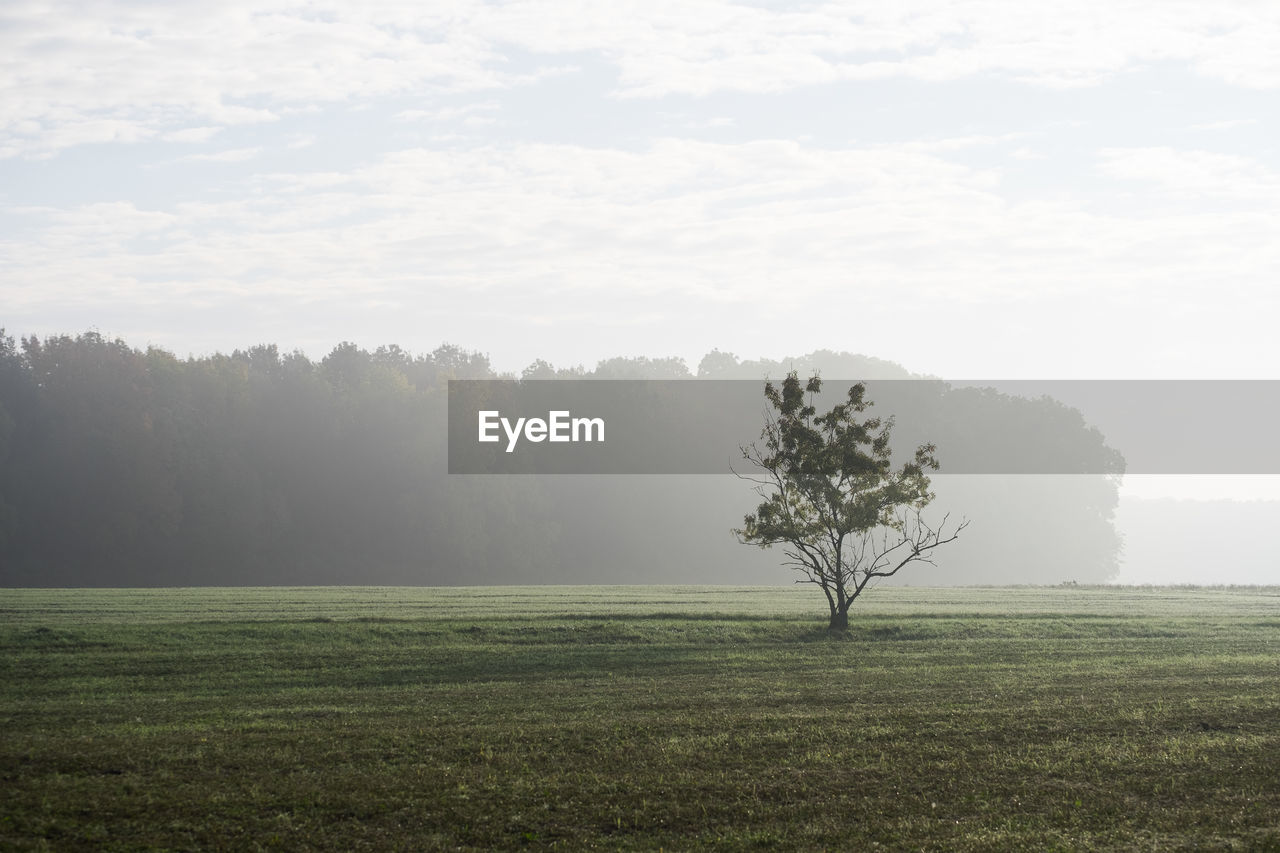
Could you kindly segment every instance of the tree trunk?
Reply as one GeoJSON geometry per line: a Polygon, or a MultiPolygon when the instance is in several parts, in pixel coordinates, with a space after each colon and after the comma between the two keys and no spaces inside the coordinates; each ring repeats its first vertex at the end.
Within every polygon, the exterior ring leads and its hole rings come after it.
{"type": "Polygon", "coordinates": [[[852,600],[847,597],[843,582],[834,583],[836,595],[835,601],[831,603],[831,612],[829,626],[829,631],[843,631],[848,629],[848,621],[847,612],[852,600]]]}

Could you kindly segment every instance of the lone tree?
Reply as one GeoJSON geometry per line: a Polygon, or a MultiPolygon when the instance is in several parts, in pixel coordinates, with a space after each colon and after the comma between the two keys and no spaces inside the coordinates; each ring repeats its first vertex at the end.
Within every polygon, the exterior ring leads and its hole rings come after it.
{"type": "Polygon", "coordinates": [[[804,386],[793,371],[779,388],[766,382],[765,395],[772,407],[761,435],[763,447],[753,444],[742,448],[743,457],[763,473],[740,476],[757,484],[755,490],[765,499],[735,532],[741,542],[766,548],[776,544],[785,545],[786,564],[802,573],[797,583],[813,583],[822,589],[830,607],[830,630],[847,629],[849,605],[877,578],[891,577],[912,562],[929,562],[934,548],[955,540],[969,522],[963,521],[947,533],[947,515],[935,529],[924,521],[920,511],[933,499],[926,470],[938,470],[934,444],[921,445],[913,458],[896,471],[891,466],[890,433],[894,419],[858,418],[872,403],[865,399],[865,385],[851,386],[846,400],[819,416],[811,402],[822,386],[816,374],[804,386]]]}

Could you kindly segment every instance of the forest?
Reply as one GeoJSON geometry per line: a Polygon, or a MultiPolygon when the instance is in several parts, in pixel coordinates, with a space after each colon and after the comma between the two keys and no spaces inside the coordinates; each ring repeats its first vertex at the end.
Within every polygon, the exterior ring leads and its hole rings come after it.
{"type": "MultiPolygon", "coordinates": [[[[368,350],[343,342],[319,360],[264,344],[226,354],[181,358],[159,347],[139,348],[96,332],[15,339],[0,331],[0,584],[5,586],[420,585],[555,583],[783,583],[790,580],[776,554],[737,543],[730,533],[756,496],[734,476],[449,475],[446,456],[448,379],[778,379],[791,370],[858,379],[919,379],[892,362],[845,352],[819,351],[791,359],[751,361],[713,350],[693,370],[681,359],[611,358],[590,369],[534,362],[518,376],[496,373],[485,354],[446,344],[425,355],[390,345],[368,350]]],[[[1053,434],[1055,453],[1091,474],[949,476],[935,476],[936,508],[972,519],[972,526],[944,559],[901,580],[921,584],[1100,582],[1114,576],[1122,546],[1113,522],[1123,458],[1073,410],[1055,402],[942,386],[932,424],[960,436],[996,434],[995,425],[1037,435],[1053,434]]]]}

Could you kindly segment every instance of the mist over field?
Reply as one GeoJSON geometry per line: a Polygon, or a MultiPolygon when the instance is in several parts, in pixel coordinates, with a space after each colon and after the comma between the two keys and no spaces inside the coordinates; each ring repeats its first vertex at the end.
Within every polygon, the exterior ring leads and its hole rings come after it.
{"type": "MultiPolygon", "coordinates": [[[[265,345],[214,357],[187,359],[90,334],[5,340],[0,356],[0,509],[0,582],[7,586],[158,586],[286,584],[789,583],[779,550],[742,545],[731,532],[759,501],[736,450],[738,441],[753,442],[762,427],[763,377],[778,377],[794,367],[826,375],[861,375],[883,390],[921,389],[895,428],[908,443],[939,441],[942,470],[933,476],[932,518],[969,519],[969,528],[942,555],[886,582],[931,585],[1098,583],[1108,582],[1263,583],[1273,579],[1271,557],[1243,533],[1270,524],[1276,503],[1120,501],[1124,456],[1077,411],[1052,401],[908,380],[907,370],[884,360],[825,351],[779,362],[745,362],[717,350],[691,371],[679,360],[611,359],[588,371],[536,362],[523,375],[534,395],[560,388],[539,381],[589,379],[628,402],[639,386],[600,381],[684,377],[682,403],[667,413],[665,441],[679,441],[700,428],[729,435],[700,473],[458,474],[446,440],[449,380],[498,378],[483,355],[448,346],[420,356],[392,346],[370,351],[344,343],[318,362],[265,345]],[[1000,463],[995,448],[1023,467],[1011,473],[946,473],[969,462],[1000,463]],[[725,388],[748,396],[744,411],[726,407],[725,388]]],[[[472,422],[453,429],[473,439],[472,422]]],[[[676,449],[660,445],[658,461],[676,449]]]]}
{"type": "MultiPolygon", "coordinates": [[[[824,377],[1144,381],[1275,379],[1280,169],[1275,101],[1280,12],[1244,0],[1207,5],[1071,0],[1048,15],[1020,4],[698,1],[683,5],[460,2],[319,7],[286,3],[185,5],[63,0],[5,8],[0,39],[0,323],[15,339],[3,356],[29,373],[7,383],[0,420],[0,583],[494,583],[506,580],[788,580],[769,553],[738,546],[727,533],[753,505],[735,482],[625,479],[499,481],[446,477],[435,422],[447,377],[670,379],[689,375],[756,381],[821,367],[824,377]],[[101,342],[58,343],[87,330],[101,342]]],[[[1111,422],[1064,396],[1138,474],[1155,474],[1144,455],[1180,429],[1204,436],[1179,473],[1241,475],[1234,489],[1209,496],[1191,479],[1152,489],[1036,476],[956,480],[957,453],[943,445],[935,508],[973,518],[961,541],[901,582],[1277,582],[1280,574],[1255,532],[1275,522],[1280,485],[1257,491],[1253,479],[1276,472],[1265,427],[1274,422],[1180,389],[1161,402],[1164,424],[1111,422]]],[[[952,442],[963,426],[902,418],[900,436],[952,442]]],[[[999,406],[977,410],[971,435],[1020,434],[999,406]]]]}

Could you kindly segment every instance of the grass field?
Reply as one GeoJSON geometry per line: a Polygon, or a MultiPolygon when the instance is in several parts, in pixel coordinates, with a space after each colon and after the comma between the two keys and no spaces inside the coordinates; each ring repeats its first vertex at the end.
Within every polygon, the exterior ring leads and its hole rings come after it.
{"type": "Polygon", "coordinates": [[[854,606],[848,635],[828,635],[822,597],[810,588],[632,587],[466,589],[0,590],[4,678],[0,683],[0,845],[5,849],[695,849],[1197,849],[1280,850],[1280,588],[1184,589],[1117,588],[877,589],[854,606]]]}

